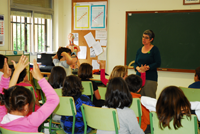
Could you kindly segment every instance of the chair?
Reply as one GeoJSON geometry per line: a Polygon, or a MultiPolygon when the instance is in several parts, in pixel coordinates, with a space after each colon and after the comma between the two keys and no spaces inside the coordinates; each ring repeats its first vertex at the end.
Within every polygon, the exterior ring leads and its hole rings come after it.
{"type": "Polygon", "coordinates": [[[170,123],[170,125],[171,129],[170,129],[167,127],[163,128],[163,131],[159,126],[159,121],[156,113],[155,112],[151,112],[150,115],[150,120],[151,134],[198,134],[197,122],[197,118],[196,115],[191,115],[191,120],[185,116],[183,118],[181,121],[181,123],[183,127],[181,127],[175,130],[173,126],[173,119],[170,123]]]}
{"type": "Polygon", "coordinates": [[[137,118],[138,116],[139,118],[139,124],[141,127],[141,120],[142,114],[141,103],[139,98],[133,98],[133,99],[132,103],[130,107],[134,112],[137,118]]]}
{"type": "Polygon", "coordinates": [[[91,95],[91,100],[93,103],[93,94],[94,90],[93,92],[93,86],[91,81],[82,81],[82,85],[84,89],[83,90],[82,94],[87,95],[91,95]]]}
{"type": "Polygon", "coordinates": [[[2,127],[0,127],[0,129],[2,133],[3,134],[43,134],[45,133],[37,132],[22,132],[10,130],[6,129],[2,127]]]}
{"type": "Polygon", "coordinates": [[[91,127],[96,129],[110,131],[114,131],[118,134],[119,124],[117,112],[117,110],[112,108],[99,108],[91,106],[89,106],[84,104],[81,106],[82,116],[83,114],[83,119],[85,127],[84,130],[84,134],[88,133],[87,132],[87,125],[91,127]]]}
{"type": "MultiPolygon", "coordinates": [[[[40,85],[38,83],[38,79],[37,81],[34,77],[33,79],[34,89],[36,90],[37,88],[40,92],[40,93],[42,100],[43,105],[45,102],[45,96],[42,90],[41,89],[40,85]]],[[[46,80],[48,80],[48,77],[45,77],[46,80]]]]}
{"type": "Polygon", "coordinates": [[[62,89],[54,89],[56,92],[58,96],[62,96],[62,89]]]}
{"type": "Polygon", "coordinates": [[[31,91],[33,95],[34,100],[33,107],[33,113],[35,110],[35,103],[36,99],[34,91],[32,86],[24,86],[31,91]]]}
{"type": "MultiPolygon", "coordinates": [[[[75,128],[75,123],[76,107],[74,102],[73,97],[60,96],[59,99],[60,99],[60,103],[59,104],[56,108],[53,113],[58,115],[67,116],[73,116],[72,134],[74,134],[75,128]]],[[[50,118],[49,123],[49,132],[51,132],[51,130],[60,130],[63,128],[52,127],[52,124],[57,124],[57,122],[53,122],[52,119],[53,118],[50,118]]],[[[61,133],[63,131],[62,129],[61,133]]]]}
{"type": "Polygon", "coordinates": [[[107,89],[107,87],[100,87],[99,85],[98,89],[102,100],[105,100],[105,96],[107,89]]]}
{"type": "Polygon", "coordinates": [[[185,95],[189,101],[200,101],[200,96],[199,98],[200,93],[200,89],[189,88],[183,87],[178,87],[181,88],[185,95]]]}

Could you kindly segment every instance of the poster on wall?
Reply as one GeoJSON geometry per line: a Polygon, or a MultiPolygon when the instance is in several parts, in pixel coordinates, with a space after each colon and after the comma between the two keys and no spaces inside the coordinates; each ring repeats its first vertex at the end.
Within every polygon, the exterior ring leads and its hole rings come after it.
{"type": "Polygon", "coordinates": [[[80,2],[76,3],[73,3],[73,7],[74,15],[73,13],[74,26],[74,30],[104,30],[106,29],[106,25],[107,7],[107,2],[80,2]]]}
{"type": "Polygon", "coordinates": [[[74,27],[75,25],[74,29],[89,29],[89,5],[85,5],[81,6],[77,5],[75,7],[75,13],[74,20],[75,24],[74,27]]]}
{"type": "Polygon", "coordinates": [[[4,46],[4,37],[5,33],[4,26],[4,15],[0,15],[0,46],[4,46]]]}
{"type": "Polygon", "coordinates": [[[105,5],[91,5],[91,18],[90,16],[91,20],[90,19],[91,23],[90,21],[91,27],[92,30],[94,27],[94,29],[98,28],[101,29],[103,28],[104,30],[105,26],[105,5]]]}

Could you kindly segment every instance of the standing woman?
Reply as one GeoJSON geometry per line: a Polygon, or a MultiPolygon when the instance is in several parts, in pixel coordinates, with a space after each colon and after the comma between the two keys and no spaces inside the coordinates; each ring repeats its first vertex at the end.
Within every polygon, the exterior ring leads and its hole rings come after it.
{"type": "Polygon", "coordinates": [[[153,31],[151,30],[145,30],[142,37],[142,42],[143,46],[139,49],[138,50],[136,56],[134,67],[136,70],[136,74],[139,75],[140,75],[141,69],[140,70],[141,65],[146,65],[146,81],[144,86],[141,91],[141,95],[144,96],[148,96],[154,98],[156,98],[157,82],[158,76],[157,72],[157,68],[161,65],[161,58],[160,53],[158,48],[152,44],[154,40],[155,35],[153,31]]]}

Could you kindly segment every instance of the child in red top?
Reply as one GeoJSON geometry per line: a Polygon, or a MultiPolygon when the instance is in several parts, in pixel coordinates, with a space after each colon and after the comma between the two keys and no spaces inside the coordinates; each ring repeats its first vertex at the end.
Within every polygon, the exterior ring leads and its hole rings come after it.
{"type": "MultiPolygon", "coordinates": [[[[145,79],[142,81],[141,77],[137,75],[132,74],[128,76],[125,79],[126,82],[128,86],[130,91],[133,98],[141,98],[141,95],[139,93],[141,89],[142,85],[142,83],[145,83],[145,79]]],[[[149,130],[150,132],[150,127],[146,127],[150,124],[149,114],[149,110],[147,110],[142,104],[142,114],[141,127],[145,133],[150,133],[149,130]]],[[[139,117],[138,120],[139,122],[139,117]]],[[[145,76],[145,73],[144,74],[145,76]]]]}

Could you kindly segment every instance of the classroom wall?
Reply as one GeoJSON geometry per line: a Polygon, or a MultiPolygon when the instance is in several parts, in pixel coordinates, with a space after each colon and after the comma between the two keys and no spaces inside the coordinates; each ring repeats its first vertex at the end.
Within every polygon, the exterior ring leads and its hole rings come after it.
{"type": "MultiPolygon", "coordinates": [[[[108,36],[107,59],[107,67],[106,71],[109,75],[115,65],[124,65],[125,45],[125,11],[140,11],[163,10],[183,10],[200,9],[200,5],[183,5],[183,0],[126,0],[108,0],[108,36]],[[116,58],[118,60],[112,60],[116,58]]],[[[54,46],[53,47],[53,51],[57,51],[59,46],[66,46],[68,42],[67,36],[71,29],[71,0],[54,0],[54,11],[53,26],[54,24],[53,34],[54,38],[53,39],[54,46]]],[[[169,85],[186,86],[193,82],[193,78],[194,74],[190,73],[167,72],[159,71],[158,74],[158,84],[157,97],[160,93],[160,92],[164,87],[169,85]]],[[[10,13],[9,12],[9,0],[0,0],[0,14],[5,14],[5,46],[0,48],[0,50],[9,50],[9,42],[10,36],[8,32],[9,26],[8,18],[10,13]]],[[[133,69],[129,69],[129,74],[134,73],[135,75],[135,71],[133,69]]],[[[137,33],[140,34],[142,33],[137,33]]]]}

